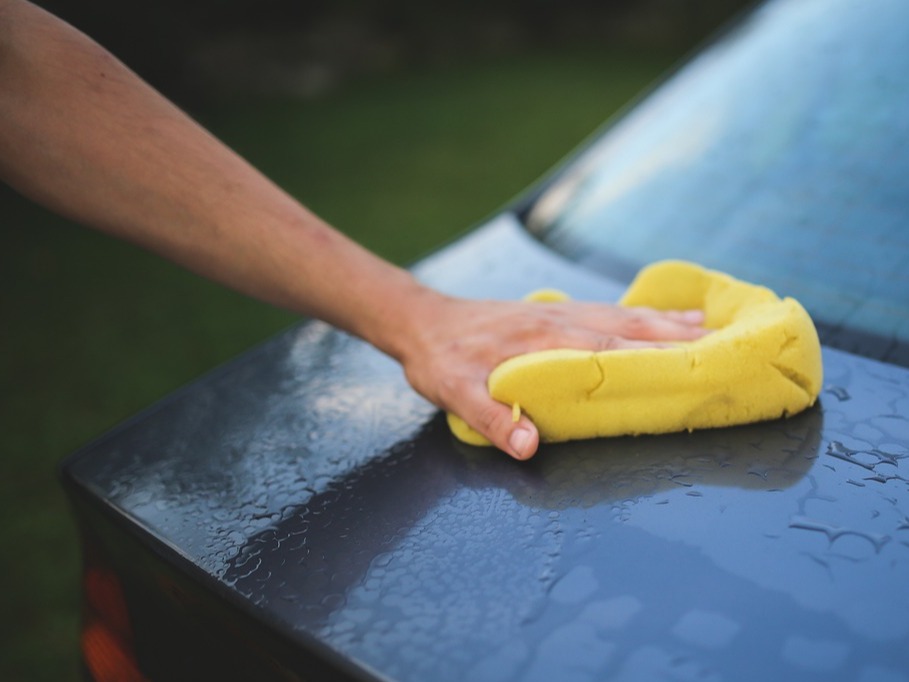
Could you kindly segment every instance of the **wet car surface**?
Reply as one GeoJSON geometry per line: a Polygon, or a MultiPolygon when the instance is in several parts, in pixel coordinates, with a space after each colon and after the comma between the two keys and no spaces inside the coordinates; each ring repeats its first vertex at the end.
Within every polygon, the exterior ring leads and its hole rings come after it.
{"type": "MultiPolygon", "coordinates": [[[[908,260],[906,179],[863,181],[870,190],[849,194],[849,220],[841,219],[842,193],[790,196],[771,203],[772,174],[762,171],[763,186],[728,203],[712,197],[705,225],[728,211],[729,235],[717,227],[708,265],[758,275],[806,301],[823,332],[825,381],[818,404],[796,417],[740,427],[661,436],[604,439],[545,446],[525,464],[454,440],[438,412],[409,388],[398,365],[368,346],[317,321],[300,324],[188,387],[69,458],[62,473],[92,557],[102,557],[120,577],[132,621],[131,645],[147,679],[192,679],[209,669],[226,679],[559,680],[909,680],[909,370],[904,365],[909,289],[901,289],[898,274],[866,276],[860,305],[844,313],[832,291],[869,270],[824,278],[824,268],[812,262],[809,288],[788,264],[776,272],[747,238],[749,220],[790,228],[768,242],[801,265],[807,238],[822,264],[824,238],[842,255],[850,232],[858,251],[874,241],[894,272],[908,260]],[[812,238],[805,215],[831,229],[812,238]],[[882,305],[887,312],[884,328],[869,320],[882,305]],[[815,203],[828,208],[816,219],[815,203]]],[[[616,189],[654,144],[651,98],[621,119],[521,203],[414,266],[418,277],[441,289],[471,297],[517,298],[538,287],[559,287],[578,299],[616,300],[635,265],[636,252],[602,248],[599,213],[636,215],[645,233],[648,221],[686,223],[684,206],[696,202],[680,188],[698,176],[700,166],[661,165],[623,194],[616,189]],[[647,190],[654,197],[687,197],[645,211],[647,190]],[[652,123],[637,127],[636,111],[652,123]]],[[[717,64],[746,60],[755,43],[765,45],[775,25],[811,48],[791,26],[808,19],[832,50],[834,29],[874,37],[909,13],[897,3],[883,3],[875,15],[862,3],[771,3],[655,93],[669,98],[679,78],[694,84],[717,64]]],[[[750,186],[733,162],[727,172],[737,186],[750,186]]],[[[907,58],[886,53],[896,71],[907,58]]],[[[898,170],[909,155],[889,154],[898,170]]],[[[821,163],[824,178],[838,171],[821,163]]]]}

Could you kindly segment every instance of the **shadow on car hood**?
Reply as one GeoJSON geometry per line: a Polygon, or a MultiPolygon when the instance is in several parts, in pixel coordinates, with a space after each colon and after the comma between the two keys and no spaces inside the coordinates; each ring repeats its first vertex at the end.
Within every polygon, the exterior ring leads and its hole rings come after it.
{"type": "MultiPolygon", "coordinates": [[[[909,371],[825,349],[826,384],[818,405],[794,418],[740,427],[674,435],[609,439],[543,446],[532,462],[518,463],[491,449],[470,448],[451,438],[441,414],[409,389],[398,366],[369,346],[316,321],[291,329],[197,382],[73,456],[64,467],[70,479],[217,581],[227,593],[291,636],[314,637],[366,672],[387,679],[555,680],[675,678],[765,680],[774,674],[801,679],[899,679],[909,667],[909,371]]],[[[623,289],[545,250],[507,213],[416,266],[418,276],[441,289],[469,296],[515,298],[541,286],[559,286],[576,298],[615,299],[623,289]]]]}

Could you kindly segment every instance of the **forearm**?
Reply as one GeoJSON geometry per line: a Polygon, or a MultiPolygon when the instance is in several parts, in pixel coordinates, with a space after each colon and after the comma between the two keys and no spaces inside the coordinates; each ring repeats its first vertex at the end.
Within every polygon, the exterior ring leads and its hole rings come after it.
{"type": "Polygon", "coordinates": [[[135,76],[100,46],[59,20],[28,4],[0,0],[0,176],[23,193],[75,220],[151,249],[201,274],[270,303],[324,319],[364,337],[394,355],[400,355],[393,326],[407,325],[402,297],[420,304],[435,295],[416,284],[409,274],[386,263],[330,228],[135,76]]]}
{"type": "Polygon", "coordinates": [[[693,339],[701,335],[701,316],[578,304],[481,303],[447,297],[420,285],[405,271],[385,262],[326,225],[154,91],[88,37],[23,0],[0,0],[0,178],[34,199],[82,223],[144,246],[190,269],[264,301],[320,318],[363,338],[400,361],[412,386],[435,404],[458,415],[497,446],[519,458],[531,457],[537,446],[537,432],[525,414],[515,424],[511,407],[493,401],[485,387],[493,367],[512,356],[549,348],[605,349],[650,346],[664,339],[693,339]]]}

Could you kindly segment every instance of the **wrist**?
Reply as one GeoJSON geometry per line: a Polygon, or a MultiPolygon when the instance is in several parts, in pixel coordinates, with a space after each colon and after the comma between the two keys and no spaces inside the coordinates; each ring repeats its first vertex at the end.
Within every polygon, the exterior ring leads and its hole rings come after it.
{"type": "Polygon", "coordinates": [[[409,359],[421,353],[423,348],[431,343],[425,337],[432,320],[450,302],[451,298],[419,282],[407,271],[402,270],[398,279],[373,307],[372,314],[367,316],[368,326],[362,330],[361,337],[403,365],[407,364],[409,359]]]}

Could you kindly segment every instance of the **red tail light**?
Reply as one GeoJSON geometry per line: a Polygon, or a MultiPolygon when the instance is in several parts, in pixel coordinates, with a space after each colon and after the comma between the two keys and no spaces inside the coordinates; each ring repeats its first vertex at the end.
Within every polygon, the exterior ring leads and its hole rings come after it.
{"type": "Polygon", "coordinates": [[[113,571],[95,566],[87,566],[83,579],[83,591],[85,602],[85,611],[81,642],[83,657],[89,672],[95,682],[148,682],[139,670],[133,648],[133,637],[126,602],[120,581],[113,571]]]}

